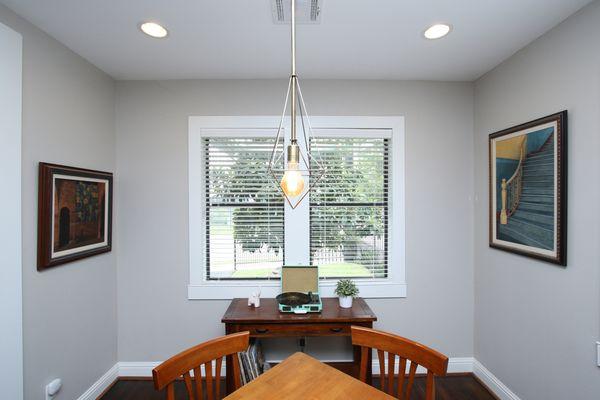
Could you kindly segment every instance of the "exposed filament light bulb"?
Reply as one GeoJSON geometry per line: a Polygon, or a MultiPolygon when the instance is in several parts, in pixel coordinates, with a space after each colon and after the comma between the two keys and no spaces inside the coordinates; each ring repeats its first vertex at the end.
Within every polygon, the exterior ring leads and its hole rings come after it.
{"type": "Polygon", "coordinates": [[[284,174],[280,182],[280,185],[283,191],[288,198],[293,198],[299,196],[303,192],[305,184],[304,179],[299,169],[299,149],[298,145],[294,143],[288,147],[288,164],[284,174]]]}
{"type": "Polygon", "coordinates": [[[298,164],[293,162],[289,162],[288,166],[280,183],[282,189],[289,198],[296,197],[302,193],[304,188],[304,180],[298,168],[298,164]]]}

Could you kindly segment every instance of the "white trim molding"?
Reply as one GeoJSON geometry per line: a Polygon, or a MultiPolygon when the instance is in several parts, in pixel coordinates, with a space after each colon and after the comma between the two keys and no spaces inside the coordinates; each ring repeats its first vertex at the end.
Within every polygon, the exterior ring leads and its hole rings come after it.
{"type": "Polygon", "coordinates": [[[474,358],[473,367],[473,372],[476,377],[480,379],[487,388],[491,391],[501,400],[522,400],[514,393],[503,383],[494,375],[478,361],[474,358]]]}
{"type": "Polygon", "coordinates": [[[22,276],[23,272],[22,253],[22,224],[21,220],[22,200],[21,194],[22,176],[21,172],[22,160],[22,104],[23,38],[19,33],[0,22],[0,88],[0,166],[0,182],[2,182],[2,195],[0,200],[0,279],[2,286],[0,293],[0,313],[2,317],[2,327],[0,331],[0,354],[2,354],[2,365],[0,365],[0,385],[3,397],[18,400],[23,399],[23,303],[22,276]]]}
{"type": "MultiPolygon", "coordinates": [[[[119,378],[127,378],[152,377],[152,370],[162,362],[159,361],[151,362],[118,362],[85,392],[77,400],[95,400],[114,382],[119,378]]],[[[448,373],[472,373],[495,395],[501,400],[522,400],[515,394],[476,359],[472,357],[454,357],[449,359],[448,368],[448,373]]],[[[379,374],[379,364],[378,360],[373,360],[372,365],[373,374],[379,374]]],[[[221,375],[224,378],[226,370],[225,364],[222,364],[221,375]]],[[[417,374],[426,372],[420,365],[417,370],[417,374]]],[[[398,366],[396,363],[396,374],[398,371],[398,366]]]]}
{"type": "MultiPolygon", "coordinates": [[[[208,280],[205,273],[206,247],[204,204],[206,195],[203,180],[203,137],[233,137],[243,135],[275,137],[281,116],[234,116],[228,117],[190,116],[188,129],[189,229],[189,269],[188,300],[215,299],[231,299],[237,297],[246,297],[260,286],[262,297],[275,297],[280,291],[280,280],[208,280]]],[[[363,298],[401,298],[407,296],[405,265],[405,124],[404,117],[323,116],[310,118],[314,136],[329,137],[379,137],[391,139],[391,167],[389,225],[388,241],[389,245],[388,256],[388,276],[384,279],[355,279],[363,298]]],[[[289,265],[309,265],[309,211],[307,206],[302,205],[291,214],[286,206],[285,217],[286,224],[292,224],[296,229],[286,229],[286,242],[285,263],[289,265]]],[[[319,283],[321,296],[334,297],[335,280],[323,280],[319,283]]],[[[289,118],[284,118],[284,128],[289,130],[289,118]]]]}
{"type": "MultiPolygon", "coordinates": [[[[473,368],[474,360],[472,357],[456,357],[454,358],[450,358],[448,364],[448,373],[466,373],[473,372],[473,368]]],[[[380,365],[378,360],[372,360],[372,372],[375,376],[380,374],[380,365]]],[[[422,374],[426,373],[426,369],[419,365],[416,372],[418,374],[422,374]]],[[[395,373],[398,374],[399,369],[399,365],[397,362],[395,365],[395,373]]],[[[407,363],[406,368],[406,373],[410,372],[409,371],[409,363],[407,363]]],[[[386,364],[387,366],[387,359],[386,364]]]]}
{"type": "Polygon", "coordinates": [[[152,370],[162,362],[119,362],[118,365],[119,377],[152,377],[152,370]]]}
{"type": "MultiPolygon", "coordinates": [[[[119,377],[152,377],[152,370],[161,363],[159,362],[119,362],[119,377]]],[[[474,359],[470,357],[458,357],[454,358],[450,358],[448,366],[448,373],[466,373],[473,372],[474,359]]],[[[379,364],[378,360],[373,360],[372,365],[373,374],[379,374],[379,364]]],[[[417,370],[417,373],[423,373],[427,372],[420,365],[417,370]]],[[[320,360],[323,362],[339,362],[344,360],[320,360]]],[[[225,376],[225,364],[223,364],[221,376],[225,376]]],[[[282,360],[270,360],[271,363],[278,363],[282,360]]],[[[398,366],[396,363],[396,374],[398,371],[398,366]]],[[[204,371],[202,368],[203,374],[204,376],[204,371]]]]}
{"type": "MultiPolygon", "coordinates": [[[[246,298],[260,287],[261,295],[262,298],[273,298],[280,294],[280,284],[277,280],[275,284],[265,281],[252,281],[236,282],[226,281],[219,284],[188,284],[188,299],[192,300],[205,299],[213,299],[230,300],[233,298],[246,298]]],[[[360,297],[365,298],[402,298],[407,296],[407,287],[406,283],[395,283],[375,280],[367,281],[362,281],[358,279],[354,279],[360,289],[360,297]]],[[[334,292],[336,281],[331,281],[321,280],[319,283],[320,295],[323,297],[338,297],[334,292]]]]}
{"type": "Polygon", "coordinates": [[[119,375],[119,362],[112,367],[103,375],[84,393],[77,400],[96,400],[102,395],[104,391],[108,388],[118,379],[119,375]]]}
{"type": "MultiPolygon", "coordinates": [[[[118,362],[119,377],[152,377],[152,370],[162,362],[118,362]]],[[[221,372],[220,376],[223,377],[225,376],[226,368],[225,363],[223,363],[221,368],[221,372]]],[[[206,376],[203,364],[201,367],[202,376],[206,376]]],[[[194,376],[193,371],[191,371],[191,376],[194,376]]]]}

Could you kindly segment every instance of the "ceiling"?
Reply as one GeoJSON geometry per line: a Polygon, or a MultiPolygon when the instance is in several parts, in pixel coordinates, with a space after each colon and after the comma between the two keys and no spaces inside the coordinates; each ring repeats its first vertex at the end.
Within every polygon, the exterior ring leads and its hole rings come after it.
{"type": "MultiPolygon", "coordinates": [[[[441,80],[473,81],[592,0],[323,0],[320,25],[298,25],[298,72],[301,78],[441,80]],[[451,23],[454,29],[448,37],[435,41],[426,41],[421,34],[428,25],[439,21],[451,23]]],[[[4,4],[112,76],[117,79],[277,78],[287,76],[289,72],[289,25],[274,24],[269,0],[0,0],[4,4]],[[170,32],[168,38],[160,40],[147,37],[138,30],[139,22],[153,20],[166,26],[170,32]]]]}

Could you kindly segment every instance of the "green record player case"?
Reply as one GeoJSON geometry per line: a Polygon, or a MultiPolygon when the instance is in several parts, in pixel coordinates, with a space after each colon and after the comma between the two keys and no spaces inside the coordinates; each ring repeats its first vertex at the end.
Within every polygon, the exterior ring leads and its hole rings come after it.
{"type": "Polygon", "coordinates": [[[308,312],[321,312],[322,308],[322,304],[319,291],[319,277],[318,266],[283,266],[281,276],[281,293],[294,292],[298,292],[311,295],[311,303],[293,307],[279,305],[279,310],[283,312],[305,313],[308,312]]]}

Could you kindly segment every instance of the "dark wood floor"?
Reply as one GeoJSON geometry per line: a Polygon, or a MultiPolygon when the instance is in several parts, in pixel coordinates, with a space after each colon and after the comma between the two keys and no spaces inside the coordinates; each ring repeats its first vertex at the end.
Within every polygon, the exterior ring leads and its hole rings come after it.
{"type": "MultiPolygon", "coordinates": [[[[436,400],[495,400],[496,398],[471,375],[455,375],[441,378],[436,378],[436,400]]],[[[120,380],[103,396],[101,400],[163,400],[166,398],[164,392],[158,392],[154,390],[152,381],[146,380],[120,380]]],[[[424,378],[416,378],[411,400],[419,400],[424,399],[424,378]]],[[[182,382],[177,382],[180,384],[176,386],[176,399],[187,400],[184,387],[182,382]]],[[[374,383],[378,385],[379,381],[374,383]]]]}

